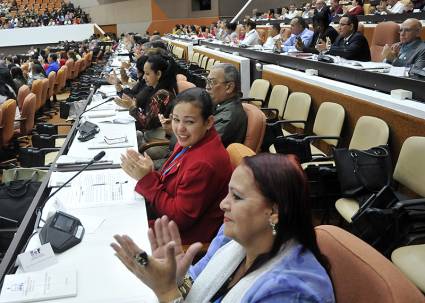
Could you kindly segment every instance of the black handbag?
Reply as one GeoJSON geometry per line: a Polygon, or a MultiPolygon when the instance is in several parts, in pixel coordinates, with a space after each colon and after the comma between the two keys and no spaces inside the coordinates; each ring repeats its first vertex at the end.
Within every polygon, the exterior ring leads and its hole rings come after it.
{"type": "Polygon", "coordinates": [[[344,197],[354,197],[377,192],[387,185],[390,185],[392,181],[392,164],[388,146],[382,145],[365,151],[353,149],[350,150],[345,148],[337,149],[334,150],[334,159],[341,188],[341,192],[344,197]]]}
{"type": "Polygon", "coordinates": [[[395,191],[390,186],[386,186],[376,194],[372,195],[352,218],[351,228],[351,232],[363,240],[371,245],[383,254],[388,257],[395,248],[400,246],[425,243],[425,199],[406,200],[406,197],[395,191]]]}
{"type": "Polygon", "coordinates": [[[288,154],[292,154],[296,155],[301,163],[305,163],[306,162],[311,161],[312,155],[311,156],[310,141],[305,139],[306,135],[302,134],[294,134],[287,136],[280,136],[276,138],[273,143],[277,153],[288,154]]]}
{"type": "Polygon", "coordinates": [[[0,184],[0,228],[15,228],[19,226],[27,211],[41,184],[42,183],[31,180],[18,180],[7,183],[0,184]]]}

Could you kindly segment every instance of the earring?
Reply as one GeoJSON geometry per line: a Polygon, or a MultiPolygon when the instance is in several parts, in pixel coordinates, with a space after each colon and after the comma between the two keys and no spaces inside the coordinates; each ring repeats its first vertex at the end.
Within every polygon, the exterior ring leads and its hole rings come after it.
{"type": "Polygon", "coordinates": [[[277,232],[277,230],[276,225],[278,224],[273,223],[270,219],[270,222],[269,223],[272,229],[272,235],[275,236],[276,236],[277,232]]]}

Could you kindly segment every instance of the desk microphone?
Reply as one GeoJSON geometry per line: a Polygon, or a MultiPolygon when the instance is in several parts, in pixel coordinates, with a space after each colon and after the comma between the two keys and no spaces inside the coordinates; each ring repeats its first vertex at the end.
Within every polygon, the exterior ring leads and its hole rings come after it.
{"type": "Polygon", "coordinates": [[[80,119],[83,114],[96,108],[104,104],[114,100],[116,98],[114,97],[109,97],[108,99],[90,108],[85,110],[80,114],[78,118],[80,119]]]}
{"type": "MultiPolygon", "coordinates": [[[[85,230],[79,219],[63,212],[57,211],[54,215],[49,217],[40,231],[39,236],[41,244],[50,243],[54,252],[59,253],[64,251],[80,243],[84,235],[85,230]]],[[[44,205],[44,203],[54,196],[58,192],[73,180],[91,165],[100,160],[105,156],[105,151],[101,151],[89,162],[68,180],[46,198],[39,207],[40,210],[44,205]]],[[[37,211],[36,227],[38,228],[41,217],[41,211],[37,211]]],[[[112,100],[109,99],[94,107],[96,107],[112,100]]],[[[86,109],[82,114],[87,111],[86,109]]],[[[81,113],[79,117],[81,117],[81,113]]]]}
{"type": "Polygon", "coordinates": [[[95,155],[91,161],[90,161],[74,175],[68,180],[58,188],[45,199],[42,204],[39,205],[36,211],[37,215],[34,227],[34,230],[38,229],[41,219],[42,212],[41,210],[44,206],[44,204],[58,192],[67,185],[80,174],[90,166],[101,159],[105,156],[105,151],[102,151],[95,155]]]}
{"type": "Polygon", "coordinates": [[[101,151],[101,152],[94,156],[94,158],[90,161],[83,167],[73,176],[63,184],[56,190],[52,193],[46,198],[45,202],[49,200],[52,197],[59,191],[67,185],[80,174],[90,166],[101,159],[105,156],[105,151],[101,151]]]}

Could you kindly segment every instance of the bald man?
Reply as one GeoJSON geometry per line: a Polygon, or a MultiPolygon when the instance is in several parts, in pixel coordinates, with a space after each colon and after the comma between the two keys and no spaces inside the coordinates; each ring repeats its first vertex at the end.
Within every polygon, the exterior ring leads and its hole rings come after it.
{"type": "Polygon", "coordinates": [[[425,68],[425,45],[420,36],[422,28],[422,24],[419,20],[412,18],[403,21],[400,27],[400,42],[392,45],[385,45],[382,53],[386,62],[390,63],[394,66],[413,66],[419,68],[425,68]]]}

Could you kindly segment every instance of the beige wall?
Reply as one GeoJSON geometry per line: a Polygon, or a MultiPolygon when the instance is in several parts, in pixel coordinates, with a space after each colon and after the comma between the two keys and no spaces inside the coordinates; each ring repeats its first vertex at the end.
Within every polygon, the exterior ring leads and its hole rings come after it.
{"type": "MultiPolygon", "coordinates": [[[[166,15],[171,19],[194,18],[219,16],[219,11],[218,6],[219,0],[211,0],[211,10],[205,11],[192,11],[192,0],[154,0],[157,4],[166,15]]],[[[232,1],[234,0],[227,0],[232,1]]]]}
{"type": "Polygon", "coordinates": [[[146,31],[152,20],[151,0],[131,0],[127,1],[107,0],[78,0],[72,1],[76,6],[80,5],[83,10],[90,14],[93,22],[100,25],[113,24],[117,24],[117,33],[120,34],[124,32],[136,32],[143,33],[146,31]]]}

